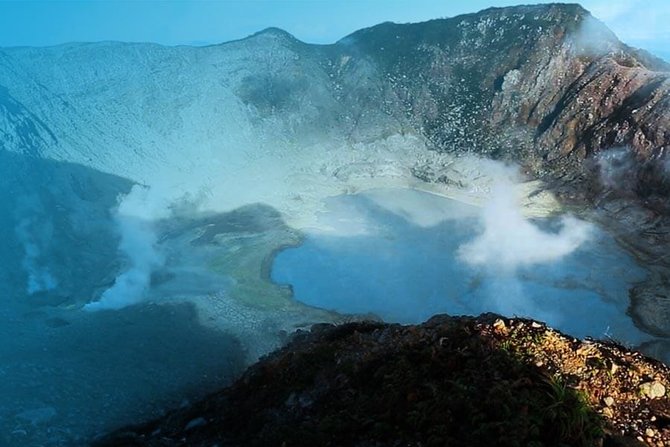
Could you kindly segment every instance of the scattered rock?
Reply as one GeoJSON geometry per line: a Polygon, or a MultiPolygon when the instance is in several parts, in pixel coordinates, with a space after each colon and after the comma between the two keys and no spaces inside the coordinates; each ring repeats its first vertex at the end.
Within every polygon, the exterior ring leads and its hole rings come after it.
{"type": "Polygon", "coordinates": [[[660,398],[665,396],[666,390],[664,385],[657,381],[652,382],[648,382],[644,383],[640,386],[640,393],[643,395],[648,397],[652,399],[660,398]]]}

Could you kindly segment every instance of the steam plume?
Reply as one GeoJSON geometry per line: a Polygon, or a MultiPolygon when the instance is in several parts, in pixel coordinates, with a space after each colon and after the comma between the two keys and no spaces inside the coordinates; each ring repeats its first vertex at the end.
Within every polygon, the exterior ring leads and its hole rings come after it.
{"type": "Polygon", "coordinates": [[[151,273],[164,264],[164,258],[157,247],[157,237],[154,226],[154,220],[167,217],[169,210],[163,195],[156,189],[135,185],[129,193],[121,199],[115,213],[115,218],[121,238],[118,251],[126,258],[128,265],[127,269],[118,276],[112,286],[103,293],[99,301],[87,304],[84,308],[92,311],[106,309],[118,309],[139,302],[145,295],[150,285],[151,273]]]}
{"type": "Polygon", "coordinates": [[[484,209],[480,219],[483,226],[483,232],[473,240],[461,246],[458,251],[458,257],[463,261],[474,266],[487,266],[512,271],[519,267],[555,261],[571,253],[589,238],[590,225],[573,217],[564,217],[561,221],[561,229],[556,233],[544,231],[523,216],[519,200],[513,184],[504,177],[499,177],[499,181],[493,188],[491,199],[484,209]]]}
{"type": "Polygon", "coordinates": [[[37,196],[22,197],[20,202],[18,223],[15,228],[16,237],[23,248],[24,254],[21,265],[27,275],[26,292],[30,295],[40,292],[52,290],[57,287],[58,282],[47,267],[42,264],[40,260],[42,256],[43,247],[47,246],[51,238],[52,228],[51,221],[43,217],[43,208],[37,196]]]}

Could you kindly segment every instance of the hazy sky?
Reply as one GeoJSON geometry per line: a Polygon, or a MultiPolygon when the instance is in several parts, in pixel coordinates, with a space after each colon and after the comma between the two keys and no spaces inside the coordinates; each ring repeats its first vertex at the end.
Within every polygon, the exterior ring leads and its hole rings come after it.
{"type": "MultiPolygon", "coordinates": [[[[549,3],[542,0],[292,0],[146,1],[137,0],[111,1],[92,0],[84,1],[14,1],[0,0],[0,46],[30,45],[35,46],[51,45],[74,41],[94,41],[109,40],[155,42],[171,45],[178,44],[203,44],[216,43],[244,37],[271,25],[283,28],[302,40],[315,43],[330,43],[358,29],[385,21],[412,22],[452,16],[493,6],[506,6],[523,3],[549,3]]],[[[582,4],[607,24],[625,42],[670,58],[670,0],[583,0],[582,4]]]]}

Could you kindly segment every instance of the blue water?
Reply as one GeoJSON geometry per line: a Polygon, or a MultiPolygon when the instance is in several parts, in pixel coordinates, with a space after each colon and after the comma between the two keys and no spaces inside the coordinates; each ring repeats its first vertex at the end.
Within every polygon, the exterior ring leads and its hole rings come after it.
{"type": "MultiPolygon", "coordinates": [[[[309,305],[352,314],[373,314],[389,322],[418,323],[437,313],[476,315],[485,312],[495,312],[510,316],[525,316],[542,320],[574,336],[611,337],[634,346],[653,338],[636,328],[627,314],[629,287],[646,277],[646,271],[604,231],[596,230],[589,241],[559,261],[506,271],[489,268],[473,268],[457,258],[456,251],[462,244],[471,240],[481,231],[476,208],[462,213],[464,205],[447,199],[431,197],[427,207],[424,203],[423,211],[448,217],[439,221],[416,224],[421,211],[412,213],[387,205],[397,195],[407,204],[407,194],[413,195],[418,203],[427,202],[424,192],[387,192],[384,207],[366,194],[343,196],[331,199],[322,220],[341,223],[344,229],[354,220],[358,231],[308,232],[303,244],[280,252],[275,260],[271,276],[275,282],[292,285],[296,299],[309,305]],[[459,208],[458,217],[448,215],[451,208],[459,208]],[[348,213],[356,218],[346,219],[348,213]]],[[[553,220],[536,221],[551,231],[553,220]]]]}

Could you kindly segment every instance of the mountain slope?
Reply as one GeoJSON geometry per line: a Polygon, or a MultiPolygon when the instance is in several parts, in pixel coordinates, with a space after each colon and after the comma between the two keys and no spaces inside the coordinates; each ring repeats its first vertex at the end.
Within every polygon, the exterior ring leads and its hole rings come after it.
{"type": "MultiPolygon", "coordinates": [[[[666,157],[662,149],[670,143],[668,64],[626,46],[580,6],[559,4],[493,9],[453,18],[403,25],[387,23],[353,33],[333,45],[319,46],[302,43],[281,30],[269,29],[239,41],[202,48],[112,43],[74,44],[42,49],[5,49],[0,68],[0,85],[5,85],[5,99],[23,107],[14,118],[5,120],[1,130],[7,135],[18,133],[26,137],[5,139],[5,149],[79,162],[146,182],[148,175],[135,169],[131,160],[175,167],[187,157],[195,170],[202,168],[195,160],[229,156],[241,147],[253,154],[272,150],[268,146],[299,143],[298,157],[310,143],[321,144],[325,141],[366,142],[397,133],[411,133],[427,139],[429,146],[440,150],[467,151],[523,162],[533,174],[577,177],[586,157],[613,147],[631,146],[641,163],[666,157]]],[[[641,178],[634,187],[639,194],[659,193],[668,185],[660,174],[641,178]]]]}

